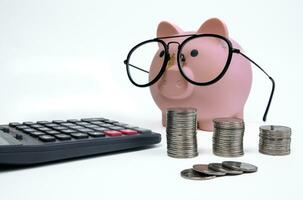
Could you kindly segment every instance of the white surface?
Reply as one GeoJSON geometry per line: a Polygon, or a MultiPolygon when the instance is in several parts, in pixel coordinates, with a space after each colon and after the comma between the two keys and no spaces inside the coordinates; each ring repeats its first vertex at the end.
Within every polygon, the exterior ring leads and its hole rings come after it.
{"type": "Polygon", "coordinates": [[[0,0],[0,81],[1,89],[0,108],[1,112],[0,119],[1,124],[13,121],[61,119],[102,116],[146,127],[162,133],[163,141],[157,148],[120,154],[103,156],[18,170],[0,171],[0,200],[71,199],[191,199],[197,198],[270,199],[301,199],[302,163],[302,100],[301,78],[302,74],[302,2],[298,0],[286,1],[173,1],[66,1],[10,1],[0,0]],[[177,24],[186,30],[196,30],[207,18],[215,16],[221,18],[226,22],[231,36],[240,43],[248,55],[268,71],[276,79],[277,87],[267,124],[280,124],[290,126],[293,130],[291,155],[283,157],[266,156],[258,153],[258,128],[262,123],[261,118],[265,108],[270,90],[270,81],[254,67],[254,84],[245,111],[245,120],[247,124],[245,139],[245,156],[234,160],[245,161],[257,165],[259,169],[258,173],[232,177],[225,177],[203,182],[183,180],[179,175],[180,171],[194,164],[227,160],[213,155],[211,151],[211,134],[199,131],[199,156],[193,159],[173,159],[166,156],[165,131],[160,124],[160,112],[153,102],[148,89],[140,89],[132,86],[127,78],[123,61],[132,46],[144,40],[155,37],[157,25],[161,20],[167,20],[177,24]]]}

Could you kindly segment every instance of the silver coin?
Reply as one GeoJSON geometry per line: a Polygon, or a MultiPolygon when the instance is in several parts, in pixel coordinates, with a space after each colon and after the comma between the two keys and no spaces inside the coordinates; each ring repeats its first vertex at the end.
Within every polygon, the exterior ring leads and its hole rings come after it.
{"type": "Polygon", "coordinates": [[[221,154],[217,152],[215,153],[213,153],[217,156],[228,158],[235,158],[243,156],[245,154],[222,154],[224,153],[221,154]]]}
{"type": "Polygon", "coordinates": [[[167,155],[176,158],[190,158],[194,157],[198,155],[197,144],[197,137],[196,139],[197,131],[197,109],[193,108],[168,108],[167,111],[166,127],[167,147],[167,155]]]}
{"type": "Polygon", "coordinates": [[[242,119],[236,118],[217,118],[213,120],[214,124],[214,127],[217,128],[236,129],[239,129],[244,128],[244,123],[242,119]]]}
{"type": "Polygon", "coordinates": [[[225,172],[217,171],[209,169],[208,165],[204,164],[195,164],[197,165],[193,165],[193,170],[194,170],[203,174],[210,175],[219,176],[223,176],[227,174],[225,172]]]}
{"type": "Polygon", "coordinates": [[[290,153],[290,151],[285,151],[281,152],[275,151],[260,150],[259,151],[260,153],[268,155],[276,156],[280,156],[289,155],[290,153]]]}
{"type": "Polygon", "coordinates": [[[235,170],[240,170],[244,172],[249,173],[255,172],[259,169],[257,167],[251,164],[242,162],[230,161],[224,161],[222,164],[224,167],[235,170]]]}
{"type": "Polygon", "coordinates": [[[182,177],[186,179],[195,180],[209,180],[217,177],[215,176],[211,176],[207,175],[197,172],[192,169],[186,169],[180,172],[181,176],[182,177]]]}
{"type": "Polygon", "coordinates": [[[209,165],[208,163],[208,168],[215,171],[219,171],[227,174],[228,175],[238,175],[243,174],[243,171],[239,170],[235,170],[223,167],[222,163],[210,163],[209,165]]]}
{"type": "Polygon", "coordinates": [[[273,125],[267,125],[263,126],[260,126],[259,131],[260,129],[259,138],[259,152],[263,154],[276,156],[289,155],[290,153],[291,133],[291,128],[285,126],[273,125]]]}
{"type": "Polygon", "coordinates": [[[260,131],[267,133],[280,133],[286,135],[291,135],[291,128],[289,127],[277,125],[263,125],[265,126],[261,126],[259,127],[260,131]]]}
{"type": "Polygon", "coordinates": [[[244,128],[244,123],[242,119],[234,118],[219,118],[213,120],[214,124],[213,143],[213,153],[218,156],[227,157],[236,157],[244,155],[243,146],[243,139],[245,127],[244,128]]]}
{"type": "Polygon", "coordinates": [[[242,124],[244,123],[242,119],[238,118],[217,118],[212,121],[215,123],[222,124],[226,124],[230,123],[235,124],[239,123],[237,124],[242,124]]]}

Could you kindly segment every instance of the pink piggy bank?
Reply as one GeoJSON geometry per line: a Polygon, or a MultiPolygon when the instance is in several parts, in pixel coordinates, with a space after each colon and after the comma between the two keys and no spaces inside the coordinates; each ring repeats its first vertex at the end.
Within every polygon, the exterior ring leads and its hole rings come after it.
{"type": "MultiPolygon", "coordinates": [[[[197,32],[184,32],[178,27],[165,21],[160,23],[157,30],[157,37],[163,39],[168,47],[170,59],[167,63],[165,71],[159,80],[150,86],[152,96],[155,102],[162,112],[162,125],[166,126],[166,109],[172,107],[193,107],[197,109],[198,113],[198,128],[202,130],[209,131],[213,131],[213,119],[221,117],[230,117],[243,118],[243,114],[244,106],[250,92],[252,81],[252,71],[250,62],[238,54],[232,53],[227,45],[220,41],[221,38],[206,37],[200,38],[202,40],[192,40],[192,42],[188,42],[183,47],[182,44],[189,36],[185,35],[200,34],[214,34],[228,39],[233,47],[241,50],[240,45],[229,37],[226,25],[220,19],[212,18],[203,23],[197,32]],[[210,84],[199,85],[192,84],[196,82],[206,82],[210,84]],[[215,79],[224,70],[223,76],[214,81],[210,81],[215,79]],[[229,57],[226,56],[230,56],[228,67],[224,67],[229,57]],[[175,58],[182,55],[181,61],[175,58]],[[183,53],[178,53],[181,47],[183,53]],[[167,37],[169,36],[178,36],[176,37],[167,37]]],[[[158,66],[161,61],[161,49],[160,47],[153,59],[149,73],[149,80],[156,76],[158,66]]]]}

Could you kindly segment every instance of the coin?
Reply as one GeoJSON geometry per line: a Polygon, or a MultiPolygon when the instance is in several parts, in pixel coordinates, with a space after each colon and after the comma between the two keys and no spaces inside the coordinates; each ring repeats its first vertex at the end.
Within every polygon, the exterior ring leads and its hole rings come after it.
{"type": "Polygon", "coordinates": [[[236,170],[240,170],[244,172],[249,173],[255,172],[259,169],[257,167],[251,164],[242,162],[230,161],[225,161],[222,163],[222,167],[223,166],[230,169],[236,170]]]}
{"type": "Polygon", "coordinates": [[[267,125],[263,126],[260,126],[259,131],[260,129],[259,140],[259,152],[264,154],[271,155],[279,156],[280,155],[289,155],[290,153],[291,133],[291,128],[285,126],[273,125],[267,125]]]}
{"type": "Polygon", "coordinates": [[[218,156],[227,157],[236,157],[244,155],[243,144],[243,140],[244,132],[245,128],[243,120],[238,118],[218,118],[213,120],[214,124],[213,141],[213,153],[218,156]]]}
{"type": "Polygon", "coordinates": [[[244,123],[242,119],[236,118],[217,118],[213,120],[214,123],[214,127],[218,128],[235,129],[240,129],[244,128],[244,123]]]}
{"type": "Polygon", "coordinates": [[[209,165],[208,163],[208,168],[215,171],[219,171],[227,174],[228,175],[238,175],[243,174],[243,171],[239,170],[235,170],[223,167],[222,163],[210,163],[209,165]]]}
{"type": "Polygon", "coordinates": [[[192,169],[186,169],[180,172],[181,176],[182,177],[186,179],[195,180],[209,180],[214,178],[217,176],[211,176],[207,175],[197,172],[192,169]]]}
{"type": "Polygon", "coordinates": [[[226,174],[225,172],[217,171],[216,171],[209,169],[208,165],[204,164],[195,164],[197,165],[193,165],[193,170],[194,170],[201,173],[208,175],[220,176],[224,176],[226,174]]]}
{"type": "Polygon", "coordinates": [[[167,111],[166,138],[167,136],[167,155],[171,157],[178,158],[190,158],[198,156],[197,144],[197,140],[196,136],[197,132],[197,109],[193,108],[183,108],[168,108],[167,111]]]}

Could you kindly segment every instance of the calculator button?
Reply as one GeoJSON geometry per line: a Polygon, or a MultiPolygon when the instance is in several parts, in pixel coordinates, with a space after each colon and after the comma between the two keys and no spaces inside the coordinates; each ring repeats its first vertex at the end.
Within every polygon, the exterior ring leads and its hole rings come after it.
{"type": "Polygon", "coordinates": [[[101,132],[95,132],[97,131],[93,132],[89,132],[88,134],[93,137],[105,137],[105,134],[101,132]]]}
{"type": "Polygon", "coordinates": [[[37,121],[38,124],[47,124],[51,122],[48,121],[37,121]]]}
{"type": "Polygon", "coordinates": [[[89,136],[85,133],[82,133],[76,132],[78,133],[71,133],[71,136],[77,139],[89,138],[87,137],[89,136]]]}
{"type": "Polygon", "coordinates": [[[77,132],[77,131],[70,129],[66,129],[62,130],[59,130],[63,133],[64,133],[68,134],[77,132]]]}
{"type": "Polygon", "coordinates": [[[86,133],[87,132],[92,132],[94,130],[87,128],[80,128],[82,129],[77,129],[78,131],[86,133]]]}
{"type": "Polygon", "coordinates": [[[109,130],[108,128],[102,127],[96,127],[98,128],[93,128],[93,130],[98,131],[102,131],[100,132],[104,131],[109,130]]]}
{"type": "Polygon", "coordinates": [[[118,126],[124,127],[129,125],[125,123],[121,123],[117,122],[119,123],[113,123],[113,125],[118,126]]]}
{"type": "Polygon", "coordinates": [[[6,127],[1,127],[0,125],[0,130],[6,133],[9,133],[10,131],[10,129],[6,127]]]}
{"type": "Polygon", "coordinates": [[[59,124],[64,123],[67,121],[61,120],[54,120],[51,122],[59,124]]]}
{"type": "Polygon", "coordinates": [[[30,127],[35,128],[40,128],[45,126],[38,124],[33,124],[31,125],[30,126],[30,127]]]}
{"type": "Polygon", "coordinates": [[[137,126],[129,125],[124,125],[123,127],[127,128],[128,129],[139,128],[137,126]]]}
{"type": "Polygon", "coordinates": [[[45,124],[45,126],[50,127],[50,128],[60,126],[59,124],[53,123],[48,123],[50,124],[45,124]]]}
{"type": "Polygon", "coordinates": [[[25,125],[17,125],[16,128],[21,130],[24,129],[31,128],[29,126],[25,125]]]}
{"type": "Polygon", "coordinates": [[[72,125],[74,126],[68,126],[68,128],[73,129],[80,129],[85,128],[85,127],[77,125],[72,125]]]}
{"type": "Polygon", "coordinates": [[[56,140],[55,137],[48,135],[43,135],[39,136],[39,139],[44,142],[54,142],[56,140]]]}
{"type": "Polygon", "coordinates": [[[142,134],[148,134],[152,132],[150,129],[146,129],[138,127],[134,127],[136,128],[132,128],[132,129],[137,131],[142,134]]]}
{"type": "Polygon", "coordinates": [[[92,124],[87,124],[89,125],[84,125],[84,127],[89,128],[98,128],[99,126],[92,124]]]}
{"type": "Polygon", "coordinates": [[[12,127],[16,127],[18,125],[22,125],[20,123],[16,122],[12,122],[8,124],[10,125],[8,126],[12,127]]]}
{"type": "Polygon", "coordinates": [[[71,136],[70,135],[62,134],[56,134],[55,137],[60,140],[70,140],[71,138],[71,136]]]}
{"type": "Polygon", "coordinates": [[[113,124],[116,123],[120,123],[118,121],[112,120],[108,120],[105,122],[113,124]]]}
{"type": "Polygon", "coordinates": [[[82,119],[80,120],[82,121],[87,122],[100,121],[104,121],[109,119],[101,118],[84,118],[82,119]]]}
{"type": "Polygon", "coordinates": [[[34,137],[38,137],[39,136],[44,135],[46,134],[40,131],[36,131],[34,132],[30,132],[30,135],[34,137]]]}
{"type": "Polygon", "coordinates": [[[94,121],[92,122],[90,123],[92,124],[99,125],[106,124],[104,122],[100,121],[94,121]]]}
{"type": "Polygon", "coordinates": [[[124,135],[134,135],[138,134],[138,131],[129,129],[123,129],[125,130],[120,130],[120,132],[124,135]]]}
{"type": "Polygon", "coordinates": [[[36,123],[29,121],[28,121],[27,122],[23,122],[24,125],[31,125],[36,123]]]}
{"type": "Polygon", "coordinates": [[[115,130],[121,130],[126,128],[123,127],[115,126],[112,126],[108,127],[108,129],[115,130]]]}
{"type": "Polygon", "coordinates": [[[89,123],[87,122],[77,122],[74,124],[81,125],[89,125],[89,123]]]}
{"type": "Polygon", "coordinates": [[[67,122],[69,123],[62,123],[59,125],[66,126],[74,126],[76,124],[71,123],[67,122]]]}
{"type": "Polygon", "coordinates": [[[25,128],[27,129],[22,129],[23,132],[28,133],[34,132],[38,130],[31,128],[25,128]]]}
{"type": "Polygon", "coordinates": [[[120,136],[123,134],[119,131],[113,130],[108,130],[103,132],[108,136],[115,137],[116,136],[120,136]]]}
{"type": "Polygon", "coordinates": [[[69,128],[64,126],[59,126],[57,127],[53,127],[54,130],[58,130],[59,131],[64,130],[69,128]]]}
{"type": "Polygon", "coordinates": [[[49,131],[45,131],[45,133],[52,135],[60,134],[60,132],[59,131],[51,130],[49,131]]]}
{"type": "Polygon", "coordinates": [[[23,135],[19,134],[16,134],[15,137],[17,140],[22,140],[23,139],[23,135]]]}
{"type": "Polygon", "coordinates": [[[43,131],[50,131],[52,129],[44,127],[39,127],[41,128],[37,128],[38,130],[43,131]]]}
{"type": "Polygon", "coordinates": [[[105,123],[101,125],[99,125],[99,126],[108,128],[114,125],[110,124],[107,124],[105,123]]]}

